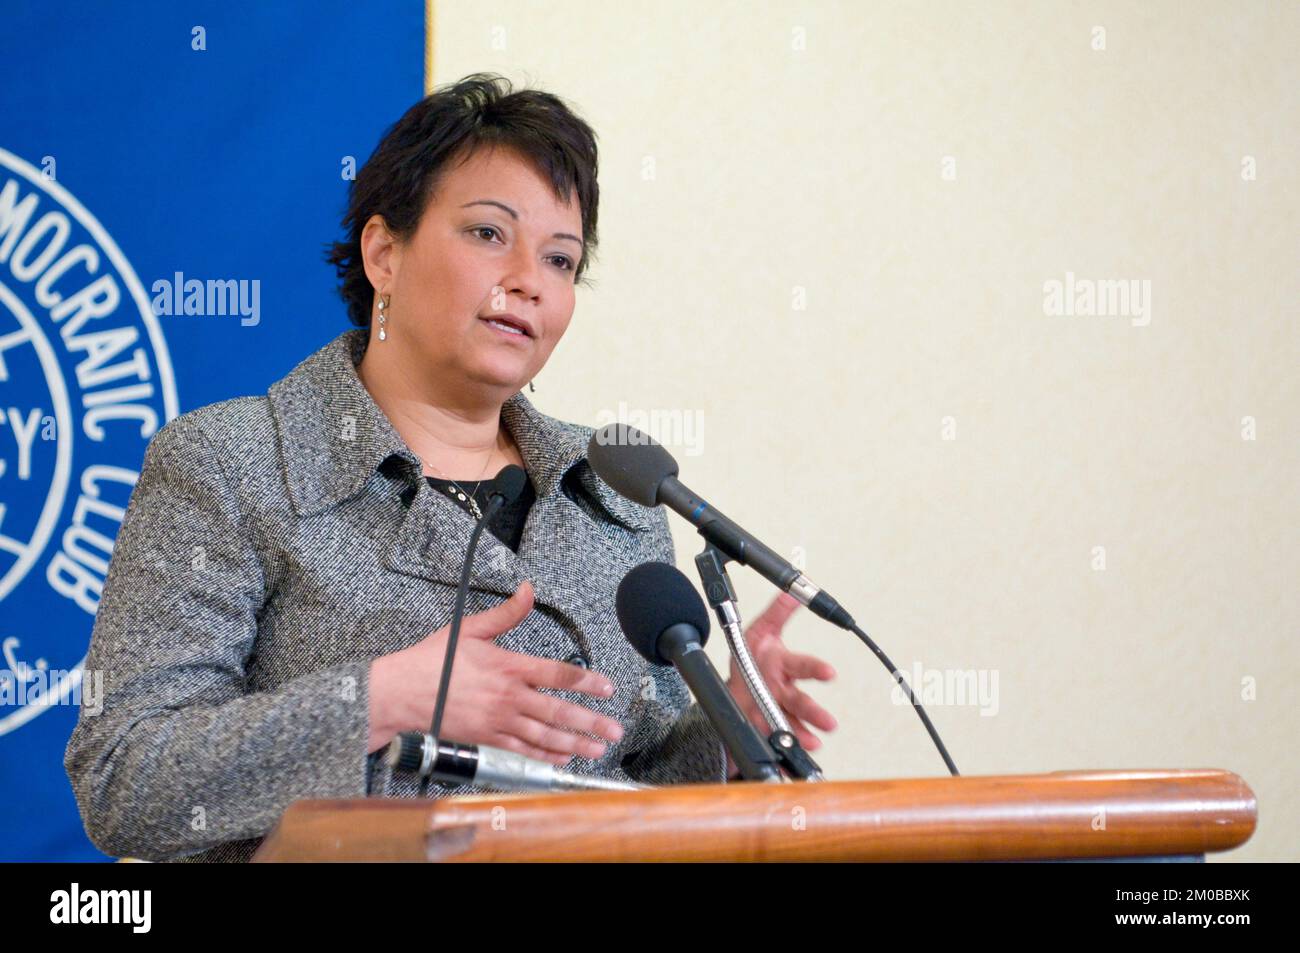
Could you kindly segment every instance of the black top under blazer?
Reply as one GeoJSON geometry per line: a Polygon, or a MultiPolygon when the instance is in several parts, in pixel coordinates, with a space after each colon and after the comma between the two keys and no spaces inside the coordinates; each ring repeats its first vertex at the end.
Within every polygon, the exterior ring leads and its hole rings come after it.
{"type": "MultiPolygon", "coordinates": [[[[300,798],[418,797],[418,781],[389,773],[382,749],[368,756],[370,661],[413,644],[448,623],[473,521],[457,504],[425,483],[421,464],[356,376],[369,331],[358,328],[343,333],[257,397],[240,397],[197,408],[170,421],[151,439],[119,533],[94,624],[86,671],[103,671],[103,711],[81,712],[64,761],[88,835],[107,854],[157,860],[247,860],[290,803],[300,798]]],[[[570,771],[652,783],[725,782],[725,756],[720,740],[674,670],[645,662],[622,636],[613,605],[617,584],[632,567],[650,560],[676,562],[665,512],[622,499],[593,473],[584,456],[592,429],[548,418],[518,392],[502,406],[502,419],[520,450],[536,494],[517,553],[486,532],[480,539],[466,611],[471,614],[500,603],[527,577],[536,591],[535,607],[523,623],[495,641],[506,649],[563,661],[586,660],[616,686],[609,700],[558,690],[554,694],[618,720],[626,734],[598,760],[570,759],[570,771]]],[[[470,793],[470,789],[430,787],[431,797],[470,793]]]]}

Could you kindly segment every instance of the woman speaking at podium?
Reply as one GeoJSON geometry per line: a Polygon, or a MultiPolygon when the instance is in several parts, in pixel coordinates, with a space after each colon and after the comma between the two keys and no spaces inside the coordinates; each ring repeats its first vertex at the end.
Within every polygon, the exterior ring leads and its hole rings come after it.
{"type": "MultiPolygon", "coordinates": [[[[724,781],[730,766],[720,741],[674,670],[641,660],[620,632],[614,609],[616,586],[632,567],[648,560],[676,562],[666,514],[622,499],[596,476],[584,457],[591,430],[540,414],[522,393],[566,332],[596,238],[598,195],[595,134],[559,98],[478,73],[422,99],[388,131],[351,186],[343,240],[330,251],[353,328],[309,356],[263,396],[238,397],[183,413],[153,436],[120,531],[97,615],[85,670],[104,673],[103,711],[82,711],[64,758],[89,837],[108,854],[149,859],[247,860],[290,803],[301,798],[418,797],[419,779],[391,772],[383,755],[396,733],[430,727],[462,560],[494,475],[512,463],[529,476],[522,496],[497,514],[480,541],[441,732],[446,739],[508,749],[586,773],[653,784],[724,781]]],[[[831,678],[829,664],[785,650],[778,636],[795,603],[783,595],[746,633],[760,666],[807,749],[820,746],[806,723],[830,730],[834,719],[793,684],[798,678],[831,678]]],[[[762,723],[735,672],[731,689],[755,723],[762,723]]],[[[467,793],[468,787],[432,787],[435,797],[467,793]]]]}

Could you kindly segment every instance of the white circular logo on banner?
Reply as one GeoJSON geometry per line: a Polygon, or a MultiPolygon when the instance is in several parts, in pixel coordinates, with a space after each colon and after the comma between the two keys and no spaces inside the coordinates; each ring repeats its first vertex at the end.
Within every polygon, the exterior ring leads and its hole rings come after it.
{"type": "Polygon", "coordinates": [[[80,703],[86,648],[115,540],[149,438],[177,413],[176,390],[166,343],[138,277],[104,228],[64,187],[27,162],[0,148],[0,653],[0,736],[13,731],[52,706],[80,703]]]}

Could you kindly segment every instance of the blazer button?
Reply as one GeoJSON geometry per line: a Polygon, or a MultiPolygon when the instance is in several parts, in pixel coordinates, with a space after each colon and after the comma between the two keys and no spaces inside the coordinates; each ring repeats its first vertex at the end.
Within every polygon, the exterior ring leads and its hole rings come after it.
{"type": "Polygon", "coordinates": [[[578,651],[566,658],[568,664],[576,665],[585,669],[590,669],[590,663],[586,657],[578,651]]]}

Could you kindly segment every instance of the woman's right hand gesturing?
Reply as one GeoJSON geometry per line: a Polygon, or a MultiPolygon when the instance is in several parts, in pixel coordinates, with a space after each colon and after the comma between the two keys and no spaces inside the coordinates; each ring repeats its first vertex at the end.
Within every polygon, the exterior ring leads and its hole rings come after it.
{"type": "MultiPolygon", "coordinates": [[[[489,745],[562,765],[574,754],[595,760],[605,752],[606,745],[580,733],[590,733],[618,742],[624,730],[617,721],[570,702],[539,692],[539,688],[563,689],[608,699],[615,689],[606,677],[575,665],[507,650],[495,645],[493,639],[517,626],[533,608],[534,592],[525,580],[510,598],[494,608],[463,617],[440,734],[457,742],[489,745]]],[[[450,626],[440,628],[409,648],[377,658],[371,663],[369,694],[370,727],[368,752],[377,751],[403,730],[428,731],[432,720],[450,626]]]]}

